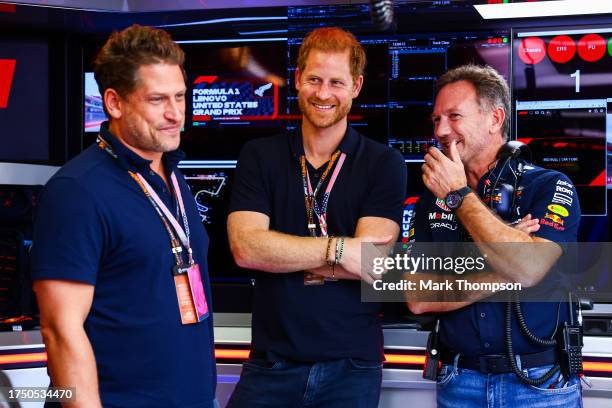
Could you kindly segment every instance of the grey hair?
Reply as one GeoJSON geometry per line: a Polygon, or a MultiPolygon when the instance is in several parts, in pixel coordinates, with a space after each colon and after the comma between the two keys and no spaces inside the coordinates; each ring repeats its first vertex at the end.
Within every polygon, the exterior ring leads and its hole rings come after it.
{"type": "Polygon", "coordinates": [[[450,70],[441,76],[436,83],[436,92],[439,92],[446,85],[460,81],[466,81],[470,83],[474,86],[478,99],[480,105],[483,110],[490,111],[500,107],[504,109],[505,115],[502,127],[502,136],[504,141],[507,141],[510,130],[510,93],[508,84],[502,76],[493,68],[487,65],[483,66],[468,64],[450,70]]]}

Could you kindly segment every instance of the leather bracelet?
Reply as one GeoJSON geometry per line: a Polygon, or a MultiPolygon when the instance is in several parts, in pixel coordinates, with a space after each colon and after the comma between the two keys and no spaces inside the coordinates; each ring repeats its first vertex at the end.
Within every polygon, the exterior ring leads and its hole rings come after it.
{"type": "MultiPolygon", "coordinates": [[[[326,252],[325,259],[328,266],[333,268],[333,267],[335,264],[335,256],[330,262],[330,256],[331,244],[334,237],[333,236],[329,236],[328,239],[326,252]]],[[[333,271],[332,269],[332,273],[333,275],[333,271]]]]}

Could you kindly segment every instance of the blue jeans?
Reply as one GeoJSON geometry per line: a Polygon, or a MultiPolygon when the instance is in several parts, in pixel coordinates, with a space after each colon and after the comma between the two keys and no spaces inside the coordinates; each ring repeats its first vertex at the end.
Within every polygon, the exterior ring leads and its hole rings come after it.
{"type": "MultiPolygon", "coordinates": [[[[472,408],[476,407],[491,408],[516,408],[520,407],[533,408],[582,408],[582,391],[579,377],[573,376],[567,381],[557,373],[552,379],[537,387],[524,384],[514,373],[500,374],[483,374],[474,370],[457,368],[457,357],[454,365],[448,364],[443,365],[437,379],[437,404],[439,408],[472,408]]],[[[548,365],[526,369],[522,371],[530,378],[539,378],[553,366],[548,365]]]]}
{"type": "Polygon", "coordinates": [[[284,361],[270,361],[251,359],[244,363],[240,379],[228,403],[227,408],[269,408],[273,407],[292,408],[302,407],[339,408],[377,408],[379,400],[382,378],[382,363],[351,359],[350,358],[318,363],[303,363],[284,361]]]}

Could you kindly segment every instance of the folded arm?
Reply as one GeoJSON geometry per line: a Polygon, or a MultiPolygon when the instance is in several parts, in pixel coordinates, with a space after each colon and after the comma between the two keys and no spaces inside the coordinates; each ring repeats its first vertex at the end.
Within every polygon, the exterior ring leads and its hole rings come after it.
{"type": "MultiPolygon", "coordinates": [[[[326,254],[328,242],[327,238],[302,237],[281,233],[269,229],[269,217],[262,213],[246,211],[238,211],[230,214],[228,218],[228,232],[231,250],[237,264],[242,267],[275,273],[284,273],[308,270],[324,276],[332,276],[331,269],[327,264],[326,254]]],[[[362,217],[358,221],[354,237],[345,237],[344,251],[341,263],[334,268],[334,277],[342,279],[361,279],[361,244],[365,242],[380,244],[387,244],[395,240],[399,232],[399,226],[393,221],[379,217],[362,217]]],[[[329,252],[331,261],[335,251],[335,239],[329,252]]]]}

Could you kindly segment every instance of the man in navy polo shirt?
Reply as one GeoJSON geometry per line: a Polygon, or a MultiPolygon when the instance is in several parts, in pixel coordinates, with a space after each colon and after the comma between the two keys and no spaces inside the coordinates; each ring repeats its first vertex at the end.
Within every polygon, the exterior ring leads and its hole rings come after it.
{"type": "MultiPolygon", "coordinates": [[[[498,250],[495,257],[487,260],[495,268],[494,282],[518,282],[531,293],[530,298],[552,299],[554,289],[556,298],[567,298],[567,291],[559,283],[557,262],[563,262],[565,243],[576,242],[580,211],[576,190],[567,176],[558,172],[537,167],[519,158],[517,150],[504,154],[503,146],[509,130],[510,97],[508,87],[504,79],[490,67],[468,65],[451,70],[440,78],[432,117],[435,127],[435,135],[443,150],[430,147],[423,166],[423,180],[427,189],[417,203],[411,229],[411,242],[459,242],[471,239],[480,246],[490,243],[521,243],[534,249],[531,256],[525,256],[519,251],[498,250]]],[[[540,380],[558,361],[554,346],[538,345],[527,339],[519,327],[515,309],[511,314],[511,344],[506,340],[505,302],[409,302],[410,309],[416,313],[431,312],[448,312],[439,315],[440,322],[439,347],[442,351],[443,365],[437,379],[437,399],[439,407],[550,407],[554,406],[581,407],[581,381],[575,375],[565,379],[558,370],[538,384],[527,385],[525,381],[540,380]],[[512,367],[508,348],[512,349],[519,374],[512,367]]],[[[528,329],[539,338],[550,339],[562,323],[570,320],[567,303],[551,302],[521,302],[522,312],[528,329]]]]}
{"type": "Polygon", "coordinates": [[[241,377],[228,407],[377,407],[379,398],[382,372],[383,340],[379,317],[380,304],[360,302],[360,255],[362,242],[389,243],[395,241],[399,231],[406,181],[405,163],[399,152],[365,138],[347,125],[347,115],[362,86],[366,52],[351,34],[338,28],[322,28],[312,32],[304,39],[299,52],[295,81],[302,118],[301,130],[251,142],[245,146],[239,158],[228,222],[229,240],[238,265],[262,271],[256,279],[252,320],[252,342],[250,359],[244,364],[241,377]]]}
{"type": "Polygon", "coordinates": [[[47,352],[50,375],[55,387],[74,387],[77,407],[190,407],[208,408],[213,406],[216,381],[210,290],[207,269],[208,237],[200,222],[193,198],[176,165],[183,155],[178,149],[185,110],[184,53],[165,31],[135,25],[112,35],[94,60],[94,71],[110,121],[103,123],[97,142],[63,167],[45,186],[35,226],[33,252],[33,275],[41,316],[41,329],[47,352]]]}

